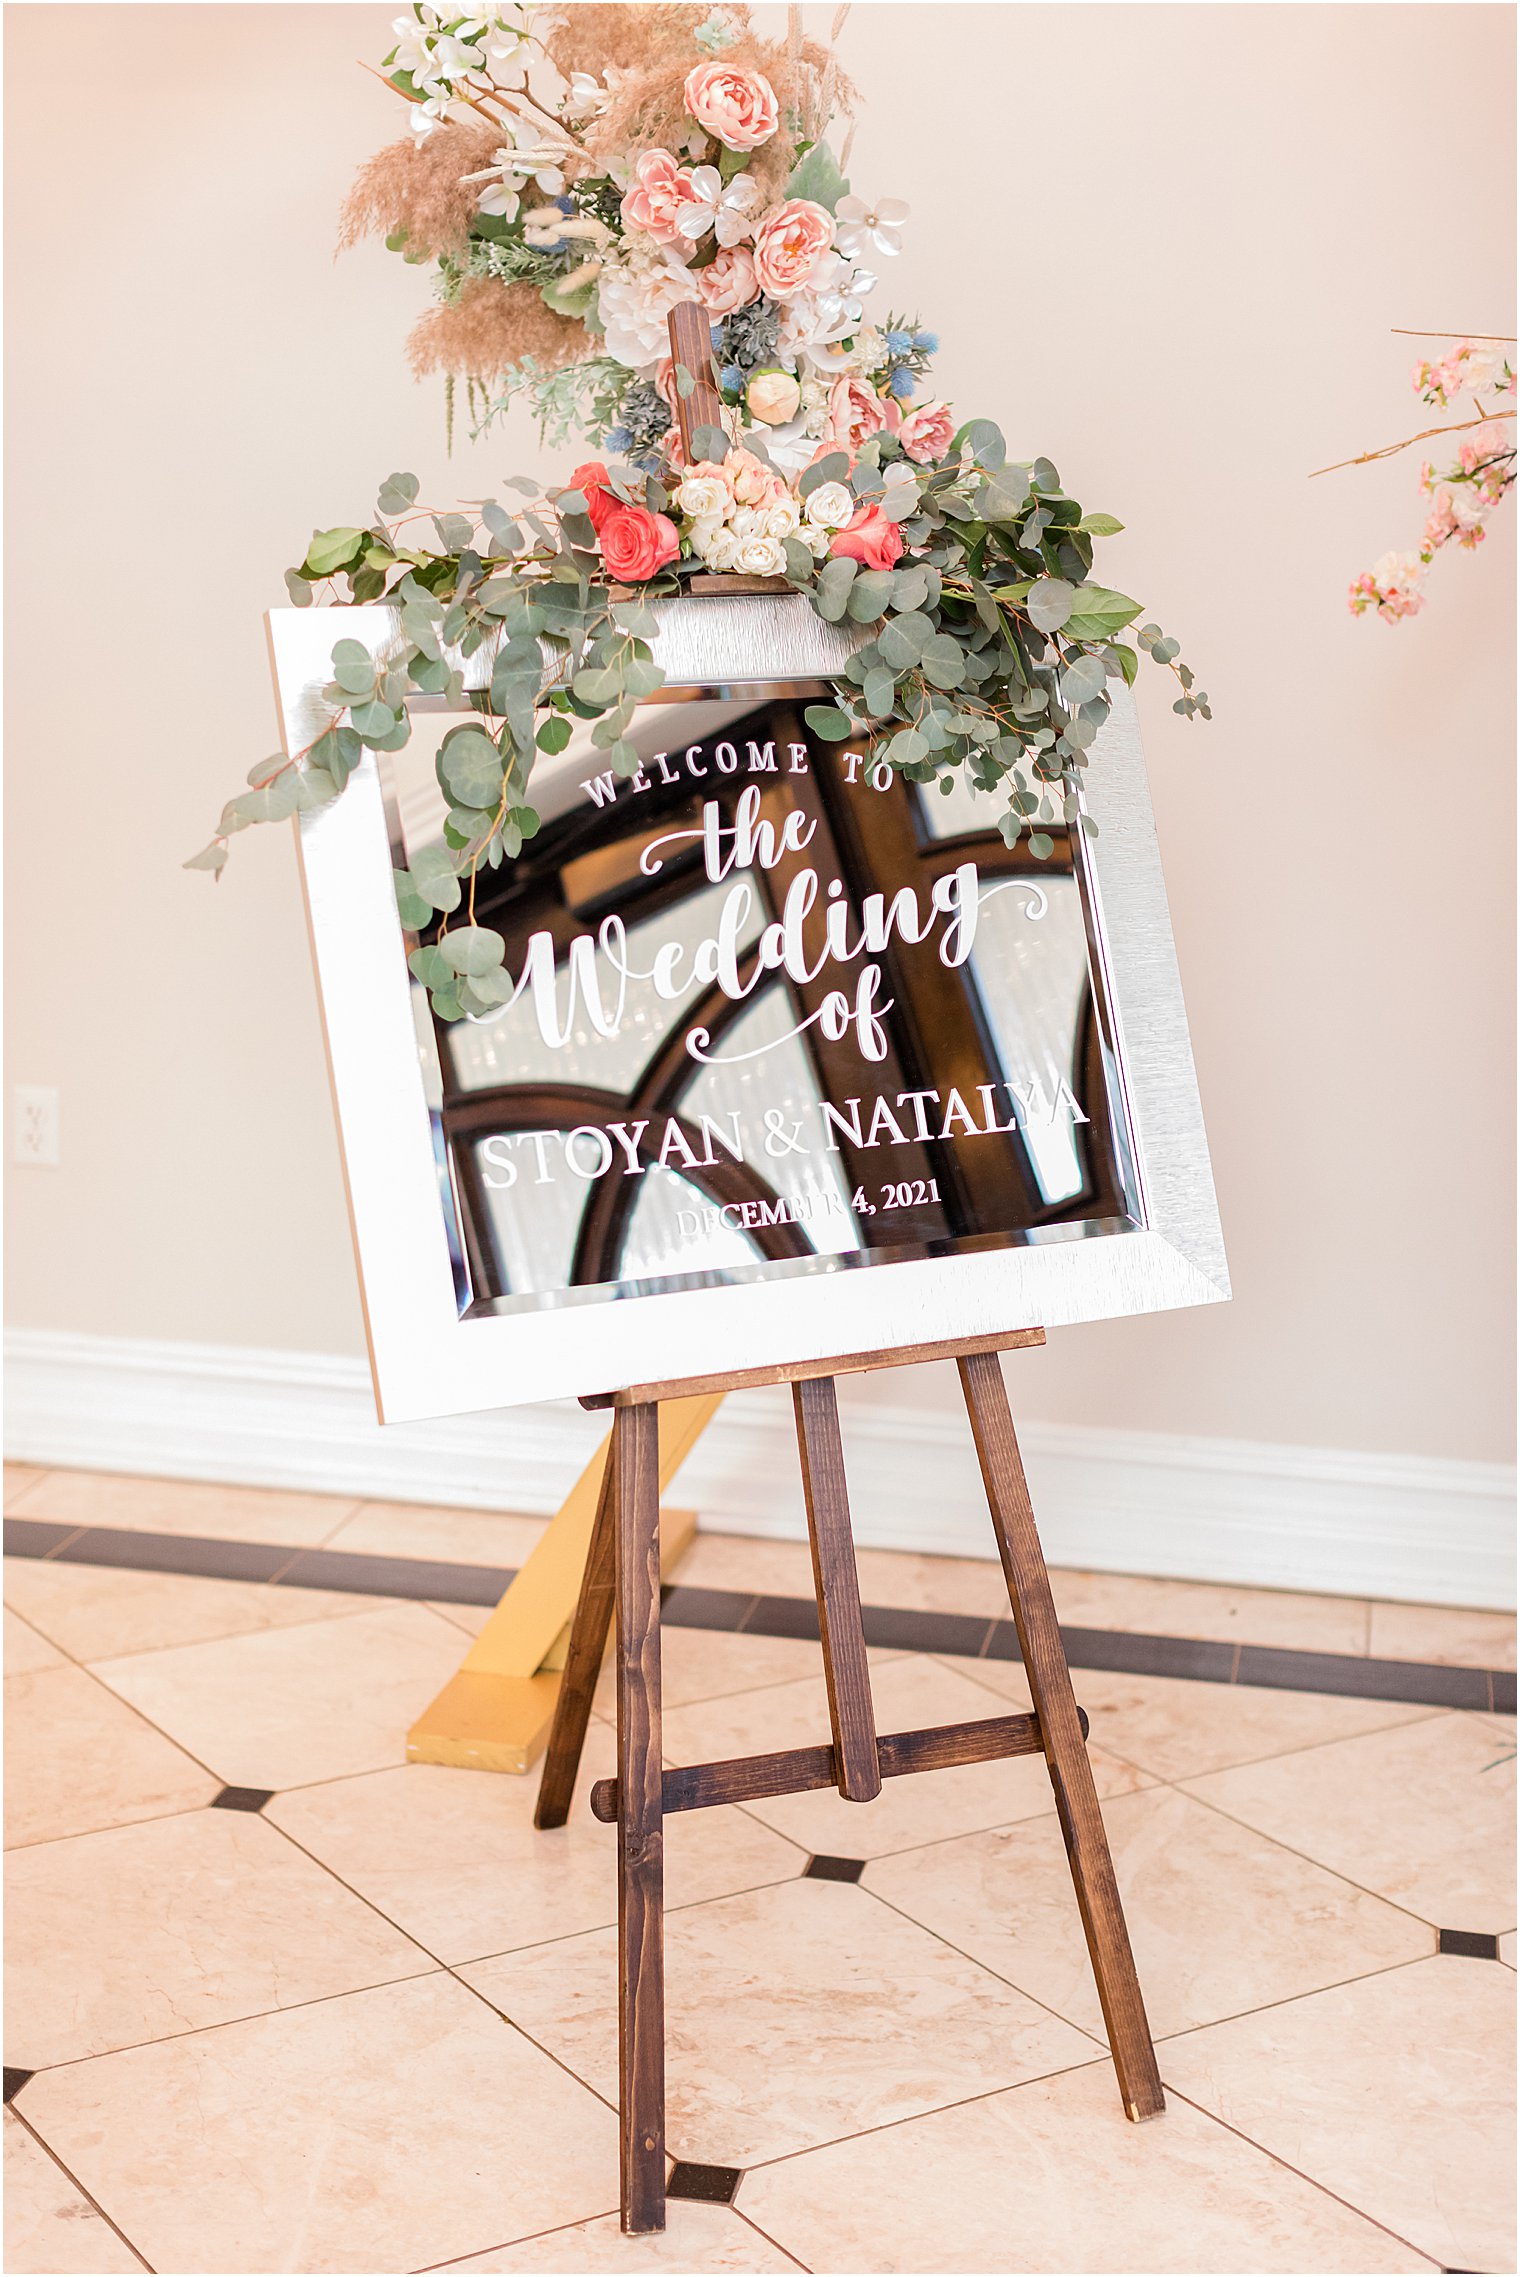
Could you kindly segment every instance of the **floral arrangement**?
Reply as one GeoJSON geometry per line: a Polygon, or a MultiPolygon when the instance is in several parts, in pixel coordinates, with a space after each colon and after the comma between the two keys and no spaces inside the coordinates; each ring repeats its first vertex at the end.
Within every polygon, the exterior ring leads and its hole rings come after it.
{"type": "Polygon", "coordinates": [[[1389,622],[1415,614],[1424,606],[1423,580],[1436,555],[1454,541],[1469,552],[1483,543],[1489,516],[1515,483],[1514,421],[1517,373],[1502,340],[1463,338],[1436,362],[1423,358],[1414,365],[1411,383],[1423,403],[1433,408],[1462,410],[1467,416],[1342,463],[1347,466],[1369,463],[1431,439],[1461,433],[1464,437],[1440,469],[1431,459],[1422,464],[1419,490],[1430,502],[1418,548],[1388,552],[1349,585],[1348,607],[1355,616],[1374,611],[1389,622]]]}
{"type": "Polygon", "coordinates": [[[615,772],[637,769],[631,718],[664,677],[653,657],[657,601],[717,575],[764,579],[804,596],[823,620],[851,627],[857,642],[826,703],[807,708],[812,733],[946,791],[960,768],[980,790],[1003,793],[1002,835],[1047,858],[1054,826],[1086,830],[1081,774],[1110,709],[1110,682],[1133,683],[1142,650],[1175,676],[1177,713],[1212,716],[1173,640],[1130,598],[1093,578],[1093,543],[1123,526],[1070,497],[1048,458],[1011,462],[998,427],[918,394],[936,340],[912,319],[869,324],[860,305],[877,282],[862,260],[896,251],[904,206],[855,198],[822,136],[848,89],[830,54],[793,29],[784,44],[759,41],[744,9],[582,3],[560,18],[522,7],[448,19],[419,4],[387,62],[389,81],[412,105],[413,139],[370,162],[348,205],[347,230],[378,225],[408,258],[436,263],[441,299],[414,336],[414,362],[462,376],[487,418],[517,391],[530,394],[546,427],[580,421],[605,450],[548,491],[521,477],[467,512],[423,508],[415,475],[389,476],[370,523],[319,530],[286,583],[294,603],[389,604],[396,633],[378,661],[358,640],[337,640],[323,726],[306,750],[262,761],[190,866],[220,873],[234,832],[336,798],[367,749],[393,751],[408,741],[408,693],[442,694],[466,715],[441,743],[436,770],[449,804],[443,843],[395,880],[403,923],[436,932],[411,958],[443,1019],[484,1015],[510,997],[501,935],[473,923],[478,874],[514,857],[538,826],[529,787],[537,754],[562,752],[580,721],[615,772]],[[717,374],[675,357],[670,311],[694,301],[717,374]],[[467,690],[465,666],[485,649],[489,683],[467,690]]]}

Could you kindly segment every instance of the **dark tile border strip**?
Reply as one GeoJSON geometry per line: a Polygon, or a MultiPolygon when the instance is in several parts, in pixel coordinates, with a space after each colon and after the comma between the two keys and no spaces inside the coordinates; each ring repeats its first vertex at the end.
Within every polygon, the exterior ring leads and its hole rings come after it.
{"type": "MultiPolygon", "coordinates": [[[[514,1569],[391,1556],[66,1525],[15,1517],[4,1520],[4,1553],[15,1557],[271,1583],[355,1594],[493,1606],[514,1577],[514,1569]]],[[[1078,1669],[1311,1692],[1507,1714],[1516,1712],[1516,1678],[1514,1672],[1346,1656],[1243,1644],[1069,1627],[1063,1631],[1069,1662],[1078,1669]]],[[[663,1617],[674,1626],[813,1641],[819,1637],[814,1601],[674,1584],[662,1591],[663,1617]]],[[[1012,1662],[1021,1657],[1012,1620],[908,1608],[863,1607],[868,1645],[1012,1662]]]]}

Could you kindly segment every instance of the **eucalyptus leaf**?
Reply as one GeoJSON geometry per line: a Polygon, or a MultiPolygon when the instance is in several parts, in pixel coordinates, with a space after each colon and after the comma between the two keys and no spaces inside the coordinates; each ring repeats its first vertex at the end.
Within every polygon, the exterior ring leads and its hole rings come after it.
{"type": "Polygon", "coordinates": [[[844,711],[835,706],[813,704],[806,707],[803,718],[810,729],[823,740],[831,742],[843,741],[854,733],[852,722],[844,711]]]}
{"type": "Polygon", "coordinates": [[[1077,598],[1076,588],[1064,580],[1045,578],[1033,583],[1027,598],[1026,609],[1031,623],[1041,632],[1050,633],[1061,629],[1071,616],[1077,598]]]}
{"type": "Polygon", "coordinates": [[[471,976],[485,973],[502,964],[506,945],[502,935],[490,928],[469,925],[445,933],[437,943],[440,953],[454,973],[471,976]]]}

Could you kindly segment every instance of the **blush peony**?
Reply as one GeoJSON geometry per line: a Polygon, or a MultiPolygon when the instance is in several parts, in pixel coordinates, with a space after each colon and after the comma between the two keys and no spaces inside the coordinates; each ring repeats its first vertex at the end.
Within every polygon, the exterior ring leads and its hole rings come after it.
{"type": "Polygon", "coordinates": [[[773,211],[756,230],[754,252],[757,277],[762,290],[773,298],[785,300],[805,289],[832,249],[833,219],[823,207],[807,199],[790,199],[773,211]]]}
{"type": "Polygon", "coordinates": [[[633,505],[625,505],[609,516],[600,531],[602,558],[610,576],[622,583],[642,582],[652,577],[680,553],[677,529],[667,517],[633,505]]]}
{"type": "Polygon", "coordinates": [[[888,424],[888,415],[873,388],[855,373],[840,375],[830,390],[828,409],[828,433],[836,442],[852,452],[870,436],[882,430],[888,424]]]}
{"type": "Polygon", "coordinates": [[[580,490],[588,500],[588,517],[599,534],[611,516],[621,510],[622,503],[610,489],[608,470],[604,462],[588,462],[573,470],[569,487],[580,490]]]}
{"type": "Polygon", "coordinates": [[[955,423],[948,406],[938,401],[931,401],[906,412],[894,424],[890,410],[887,417],[907,457],[919,464],[929,464],[945,458],[949,450],[955,433],[955,423]]]}
{"type": "Polygon", "coordinates": [[[899,526],[887,517],[876,504],[860,508],[846,528],[833,537],[829,552],[835,557],[852,557],[869,569],[881,570],[892,568],[904,552],[904,540],[899,526]]]}
{"type": "Polygon", "coordinates": [[[644,153],[635,165],[633,180],[621,201],[621,216],[625,227],[640,229],[661,245],[678,242],[678,216],[695,198],[692,176],[670,153],[657,147],[644,153]]]}
{"type": "Polygon", "coordinates": [[[747,247],[736,246],[719,250],[709,264],[692,272],[692,277],[703,302],[711,315],[721,318],[749,305],[758,297],[760,290],[753,256],[747,247]]]}
{"type": "Polygon", "coordinates": [[[728,67],[716,60],[694,68],[684,82],[684,99],[689,113],[705,131],[731,150],[744,151],[755,149],[776,134],[779,116],[777,98],[768,81],[757,72],[728,67]]]}

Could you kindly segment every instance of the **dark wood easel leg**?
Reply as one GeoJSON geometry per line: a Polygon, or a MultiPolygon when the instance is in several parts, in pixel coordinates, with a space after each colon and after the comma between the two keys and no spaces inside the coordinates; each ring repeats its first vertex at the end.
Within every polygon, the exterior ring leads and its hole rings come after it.
{"type": "Polygon", "coordinates": [[[662,1761],[661,1737],[658,1407],[652,1403],[619,1408],[614,1414],[612,1455],[617,1619],[617,1742],[619,1869],[619,2024],[622,2230],[629,2235],[663,2229],[665,2219],[662,1761]]]}
{"type": "Polygon", "coordinates": [[[961,1381],[1009,1590],[1011,1604],[1122,2098],[1129,2118],[1139,2121],[1159,2114],[1165,2106],[1157,2064],[1036,1525],[998,1358],[993,1352],[959,1358],[961,1381]]]}
{"type": "Polygon", "coordinates": [[[834,1381],[824,1377],[793,1383],[793,1397],[839,1791],[845,1799],[862,1802],[876,1798],[882,1785],[834,1381]]]}
{"type": "Polygon", "coordinates": [[[535,1827],[541,1830],[562,1827],[567,1821],[614,1607],[614,1459],[609,1447],[560,1687],[535,1810],[535,1827]]]}

